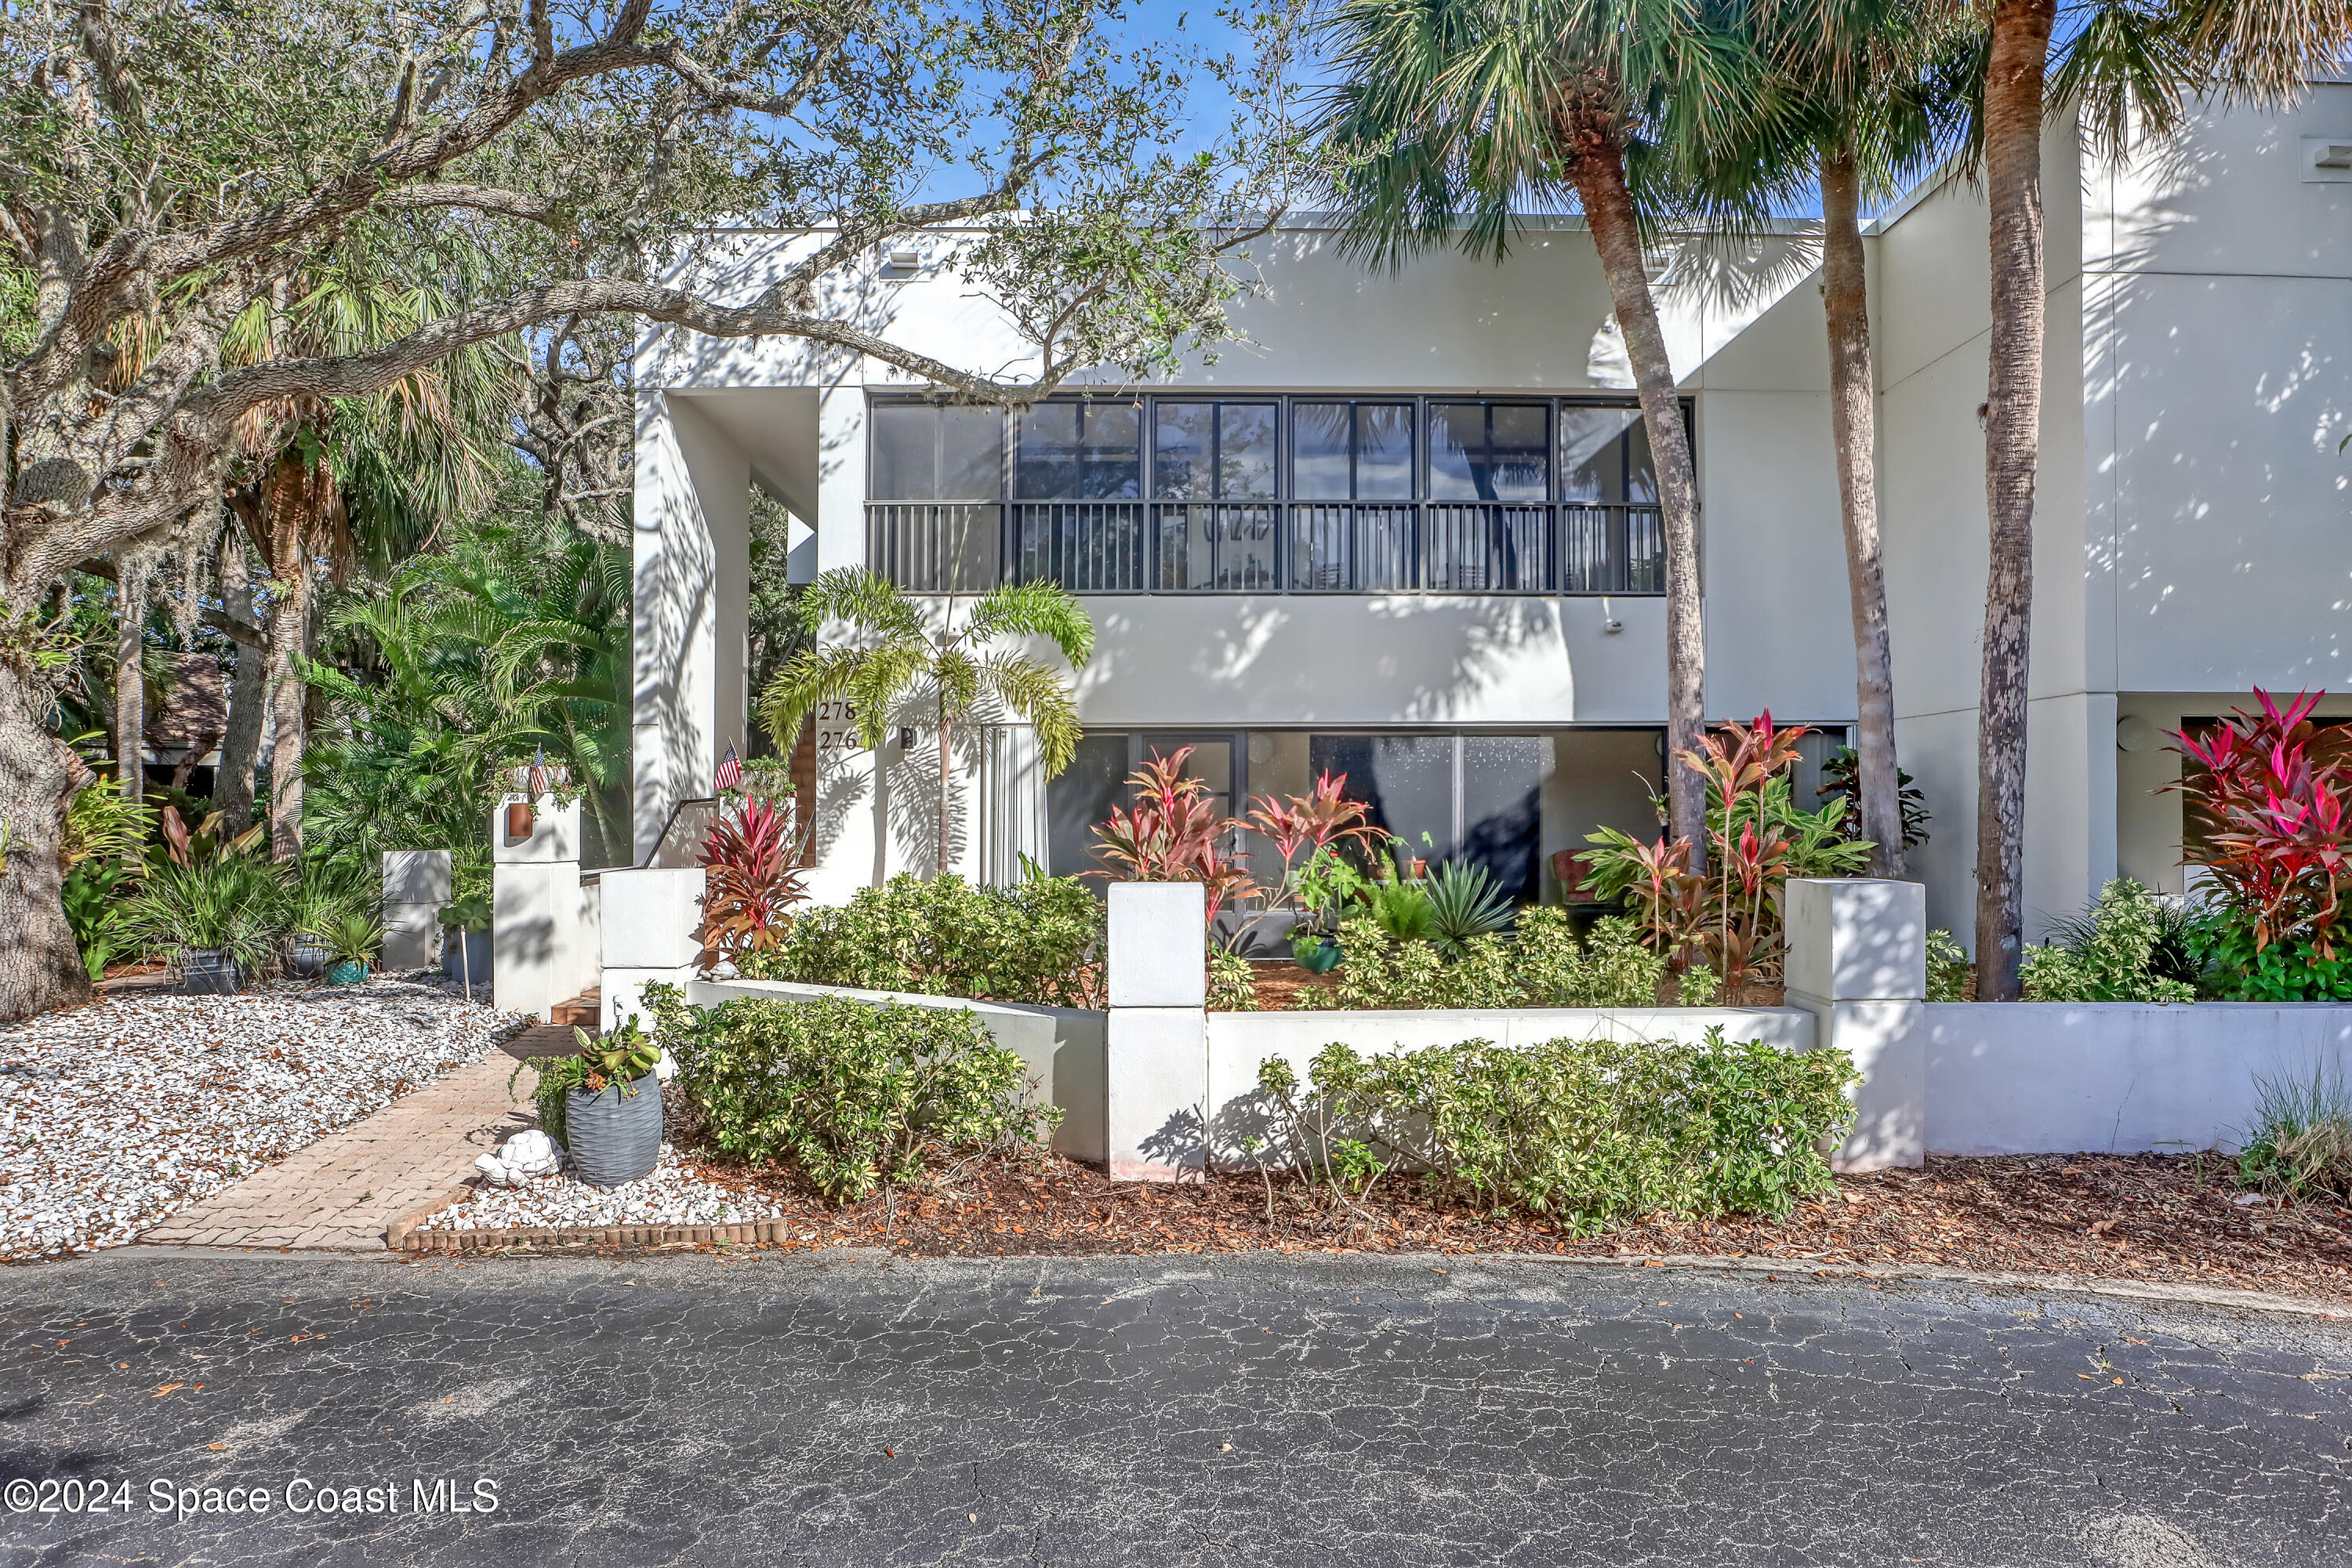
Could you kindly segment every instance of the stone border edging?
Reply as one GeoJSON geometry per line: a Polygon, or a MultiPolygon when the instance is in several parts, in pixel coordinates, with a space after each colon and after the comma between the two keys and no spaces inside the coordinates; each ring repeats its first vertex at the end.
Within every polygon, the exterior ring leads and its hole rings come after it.
{"type": "Polygon", "coordinates": [[[779,1233],[802,1222],[783,1220],[751,1222],[729,1226],[680,1226],[636,1225],[593,1227],[501,1227],[475,1230],[428,1230],[418,1228],[425,1218],[442,1210],[470,1189],[462,1187],[445,1199],[414,1212],[387,1229],[386,1243],[390,1249],[409,1253],[439,1253],[490,1251],[519,1246],[648,1246],[687,1244],[775,1244],[788,1238],[779,1233]]]}

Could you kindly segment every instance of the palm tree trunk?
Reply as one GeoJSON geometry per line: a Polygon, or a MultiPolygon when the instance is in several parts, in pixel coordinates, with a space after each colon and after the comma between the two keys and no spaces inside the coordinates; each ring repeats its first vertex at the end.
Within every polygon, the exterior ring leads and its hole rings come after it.
{"type": "Polygon", "coordinates": [[[114,742],[118,780],[123,799],[134,803],[144,801],[143,768],[145,700],[143,679],[143,625],[146,606],[147,561],[128,552],[116,558],[117,639],[114,689],[114,742]]]}
{"type": "MultiPolygon", "coordinates": [[[[252,825],[255,773],[266,705],[266,653],[241,639],[235,644],[236,665],[232,679],[228,720],[212,796],[212,807],[222,814],[229,837],[240,834],[252,825]]],[[[220,567],[226,616],[259,636],[260,628],[255,615],[250,573],[244,543],[233,529],[222,542],[220,567]]]]}
{"type": "Polygon", "coordinates": [[[1860,179],[1852,151],[1842,149],[1822,159],[1821,184],[1824,217],[1823,290],[1830,355],[1833,446],[1839,480],[1856,665],[1858,786],[1861,836],[1872,841],[1871,874],[1886,879],[1903,876],[1905,857],[1892,694],[1889,628],[1882,564],[1874,468],[1874,391],[1864,257],[1859,227],[1860,179]]]}
{"type": "Polygon", "coordinates": [[[1653,456],[1664,534],[1667,654],[1667,786],[1670,836],[1691,846],[1692,869],[1705,869],[1706,786],[1702,775],[1680,760],[1680,752],[1698,745],[1703,731],[1705,646],[1697,547],[1695,468],[1675,377],[1644,269],[1638,222],[1625,175],[1619,116],[1579,110],[1569,115],[1564,128],[1570,172],[1608,282],[1634,376],[1653,456]]]}
{"type": "Polygon", "coordinates": [[[269,615],[269,673],[274,726],[271,767],[271,838],[273,858],[282,861],[299,858],[302,849],[303,762],[307,711],[299,663],[307,649],[311,589],[311,556],[331,493],[330,474],[322,460],[304,460],[290,447],[273,467],[268,498],[272,573],[279,586],[269,615]]]}
{"type": "Polygon", "coordinates": [[[950,868],[951,821],[950,716],[945,694],[940,699],[938,724],[939,764],[938,875],[944,878],[950,868]]]}
{"type": "Polygon", "coordinates": [[[1984,168],[1991,226],[1990,353],[1986,422],[1990,559],[1983,637],[1979,733],[1976,951],[1978,999],[2004,1002],[2019,998],[2022,942],[2022,871],[2034,490],[2037,473],[2045,307],[2041,156],[2046,55],[2054,20],[2055,0],[1995,0],[1984,111],[1984,168]]]}

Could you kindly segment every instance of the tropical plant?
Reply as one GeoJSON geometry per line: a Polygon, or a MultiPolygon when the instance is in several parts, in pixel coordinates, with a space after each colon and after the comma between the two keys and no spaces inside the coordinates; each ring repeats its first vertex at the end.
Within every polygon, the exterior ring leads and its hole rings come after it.
{"type": "MultiPolygon", "coordinates": [[[[1339,936],[1345,952],[1335,990],[1297,993],[1293,1008],[1345,1010],[1651,1006],[1657,1005],[1666,967],[1633,921],[1614,918],[1598,921],[1581,941],[1565,910],[1535,906],[1520,912],[1514,932],[1475,935],[1452,958],[1428,939],[1393,939],[1370,915],[1358,914],[1343,923],[1339,936]]],[[[1697,1005],[1712,998],[1711,972],[1696,971],[1685,979],[1684,1001],[1697,1005]]]]}
{"type": "Polygon", "coordinates": [[[1377,840],[1379,831],[1369,823],[1369,805],[1345,795],[1346,774],[1334,775],[1327,770],[1318,775],[1308,795],[1253,797],[1250,809],[1240,823],[1269,842],[1282,860],[1282,871],[1266,891],[1268,913],[1286,910],[1296,917],[1293,930],[1310,931],[1352,892],[1341,892],[1342,879],[1350,879],[1351,889],[1361,889],[1361,879],[1341,857],[1346,848],[1360,849],[1377,840]]]}
{"type": "Polygon", "coordinates": [[[1432,939],[1448,954],[1459,955],[1472,938],[1509,928],[1517,915],[1512,900],[1496,886],[1491,873],[1484,865],[1452,859],[1439,866],[1422,884],[1429,907],[1432,939]]]}
{"type": "Polygon", "coordinates": [[[337,963],[368,964],[374,961],[382,946],[383,929],[378,918],[363,911],[345,910],[339,915],[324,934],[329,952],[337,963]]]}
{"type": "Polygon", "coordinates": [[[1844,1092],[1860,1076],[1843,1050],[1790,1053],[1761,1042],[1729,1043],[1717,1027],[1700,1043],[1566,1038],[1505,1048],[1485,1039],[1369,1058],[1335,1043],[1315,1057],[1304,1085],[1286,1058],[1266,1058],[1258,1072],[1260,1097],[1277,1130],[1281,1152],[1355,1204],[1386,1173],[1416,1171],[1434,1198],[1496,1210],[1530,1209],[1584,1235],[1654,1213],[1696,1219],[1731,1212],[1785,1215],[1798,1198],[1831,1191],[1831,1171],[1821,1149],[1836,1142],[1853,1117],[1844,1092]]]}
{"type": "Polygon", "coordinates": [[[184,966],[189,954],[200,952],[216,952],[245,973],[265,973],[274,965],[284,932],[285,879],[281,869],[254,853],[218,854],[190,864],[170,859],[151,867],[138,893],[125,906],[124,931],[149,950],[163,952],[174,971],[184,966]]]}
{"type": "MultiPolygon", "coordinates": [[[[1822,767],[1822,780],[1817,794],[1821,799],[1841,798],[1846,801],[1856,830],[1867,837],[1870,831],[1860,805],[1859,755],[1853,747],[1839,747],[1826,759],[1822,767]]],[[[1898,807],[1903,845],[1906,852],[1927,842],[1932,816],[1924,794],[1907,770],[1897,769],[1898,807]]]]}
{"type": "Polygon", "coordinates": [[[1780,899],[1788,878],[1850,876],[1866,868],[1871,845],[1842,837],[1846,802],[1833,798],[1819,813],[1801,813],[1793,805],[1788,777],[1807,727],[1777,727],[1768,710],[1750,725],[1729,722],[1685,759],[1707,783],[1709,804],[1706,825],[1713,853],[1706,871],[1693,870],[1687,846],[1661,839],[1649,847],[1606,826],[1587,838],[1600,847],[1578,857],[1591,868],[1586,881],[1599,898],[1627,898],[1656,950],[1678,969],[1692,958],[1704,959],[1729,994],[1778,975],[1783,924],[1780,899]]]}
{"type": "Polygon", "coordinates": [[[1191,881],[1203,884],[1206,920],[1212,926],[1228,900],[1255,895],[1260,889],[1242,866],[1245,857],[1232,847],[1241,820],[1216,816],[1208,784],[1184,770],[1192,748],[1183,746],[1169,756],[1155,754],[1126,781],[1134,797],[1131,807],[1114,806],[1107,821],[1097,827],[1094,854],[1110,868],[1087,874],[1133,881],[1191,881]]]}
{"type": "Polygon", "coordinates": [[[698,859],[707,872],[702,934],[706,967],[724,959],[740,963],[746,957],[773,950],[782,940],[790,907],[807,899],[789,812],[765,801],[746,797],[714,819],[698,859]]]}
{"type": "Polygon", "coordinates": [[[2094,907],[2072,922],[2072,943],[2037,945],[2030,949],[2021,970],[2024,999],[2040,1002],[2131,1002],[2181,1003],[2194,1001],[2197,988],[2189,982],[2159,975],[2153,963],[2160,930],[2158,905],[2146,886],[2126,877],[2106,883],[2094,907]]]}
{"type": "Polygon", "coordinates": [[[2304,941],[2320,959],[2333,958],[2346,893],[2352,884],[2352,731],[2315,725],[2309,717],[2324,693],[2303,693],[2284,708],[2257,688],[2258,713],[2236,709],[2208,735],[2173,732],[2173,747],[2186,761],[2175,789],[2185,796],[2184,851],[2203,863],[2222,909],[2248,930],[2257,954],[2277,942],[2304,941]]]}
{"type": "Polygon", "coordinates": [[[554,522],[450,527],[438,551],[405,562],[383,585],[337,599],[325,616],[333,656],[304,665],[304,679],[328,700],[329,729],[312,739],[304,764],[310,788],[304,819],[337,864],[373,866],[384,848],[436,847],[478,852],[499,774],[539,758],[568,777],[583,804],[589,858],[604,863],[628,859],[630,555],[554,522]]]}
{"type": "Polygon", "coordinates": [[[845,905],[811,907],[791,920],[776,947],[743,957],[738,966],[747,976],[846,987],[1074,1007],[1101,1006],[1105,904],[1083,883],[1074,879],[1034,878],[1008,889],[975,886],[954,875],[927,879],[902,873],[880,888],[860,888],[845,905]]]}
{"type": "MultiPolygon", "coordinates": [[[[1711,142],[1738,127],[1761,78],[1738,7],[1709,3],[1669,6],[1640,0],[1341,0],[1321,23],[1330,59],[1342,76],[1322,126],[1339,163],[1339,195],[1350,249],[1389,264],[1441,244],[1502,259],[1515,236],[1517,205],[1571,195],[1584,216],[1606,278],[1639,396],[1654,462],[1665,544],[1668,741],[1678,757],[1700,741],[1705,651],[1697,556],[1696,478],[1676,377],[1653,298],[1645,237],[1678,197],[1649,176],[1669,168],[1654,149],[1711,142]]],[[[1678,767],[1669,773],[1672,837],[1700,844],[1705,789],[1698,774],[1678,767]]]]}
{"type": "Polygon", "coordinates": [[[938,873],[948,873],[953,855],[952,737],[955,728],[993,711],[1027,723],[1034,732],[1045,775],[1057,775],[1075,756],[1081,730],[1066,679],[1048,664],[1017,648],[992,646],[1021,637],[1051,641],[1074,669],[1084,668],[1094,647],[1093,626],[1076,599],[1056,583],[1004,584],[978,596],[965,611],[949,610],[947,623],[937,627],[898,586],[868,567],[838,568],[819,576],[800,601],[803,622],[814,641],[830,623],[845,626],[850,640],[808,648],[790,659],[761,695],[760,717],[779,750],[789,754],[804,721],[824,701],[845,699],[855,703],[861,742],[877,752],[899,705],[918,699],[929,710],[938,753],[938,873]]]}
{"type": "Polygon", "coordinates": [[[2074,103],[2092,147],[2116,161],[2179,124],[2200,102],[2283,104],[2304,96],[2313,73],[2333,69],[2352,44],[2352,7],[2200,0],[2149,6],[2136,0],[2097,0],[2071,19],[2053,58],[2058,0],[1991,0],[1974,142],[1990,215],[1991,283],[1989,392],[1985,411],[1990,545],[1979,720],[1976,954],[1979,999],[2009,1002],[2020,994],[2022,952],[2025,761],[2033,563],[2032,519],[2042,410],[2045,284],[2041,180],[2049,103],[2074,103]]]}
{"type": "Polygon", "coordinates": [[[645,1079],[657,1066],[661,1053],[632,1013],[619,1028],[598,1037],[574,1026],[574,1050],[568,1055],[536,1058],[518,1063],[509,1079],[509,1092],[526,1068],[536,1072],[531,1096],[541,1128],[560,1145],[569,1146],[566,1113],[569,1091],[577,1089],[593,1096],[613,1086],[625,1100],[645,1091],[645,1079]]]}
{"type": "Polygon", "coordinates": [[[937,1156],[983,1152],[1014,1155],[1035,1152],[1059,1119],[1059,1109],[1030,1099],[1024,1058],[995,1043],[977,1016],[966,1009],[870,1004],[835,995],[802,1003],[744,997],[708,1008],[687,1005],[675,986],[654,985],[645,991],[662,1043],[678,1064],[677,1088],[699,1114],[715,1146],[740,1161],[793,1165],[831,1202],[852,1202],[920,1179],[937,1156]]]}
{"type": "Polygon", "coordinates": [[[458,897],[437,911],[437,920],[442,926],[464,932],[483,932],[490,930],[493,917],[492,900],[488,894],[478,892],[458,897]]]}
{"type": "Polygon", "coordinates": [[[1205,1007],[1213,1011],[1252,1011],[1259,1009],[1254,968],[1249,960],[1234,952],[1212,947],[1206,956],[1205,988],[1205,1007]]]}

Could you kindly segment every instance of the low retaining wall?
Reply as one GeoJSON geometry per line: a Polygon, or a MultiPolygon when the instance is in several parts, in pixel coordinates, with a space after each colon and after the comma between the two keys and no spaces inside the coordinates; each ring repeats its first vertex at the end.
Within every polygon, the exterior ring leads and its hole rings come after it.
{"type": "MultiPolygon", "coordinates": [[[[1254,1163],[1241,1146],[1245,1138],[1274,1143],[1255,1088],[1260,1065],[1269,1058],[1283,1058],[1305,1083],[1314,1058],[1330,1043],[1345,1043],[1364,1056],[1383,1056],[1483,1039],[1505,1047],[1528,1047],[1560,1038],[1696,1042],[1718,1026],[1729,1041],[1760,1040],[1788,1051],[1812,1050],[1816,1033],[1814,1016],[1798,1008],[1654,1008],[1646,1009],[1398,1010],[1211,1013],[1206,1016],[1206,1158],[1220,1168],[1250,1168],[1254,1163]]],[[[1172,1147],[1181,1125],[1174,1118],[1160,1132],[1160,1145],[1172,1147]]]]}
{"type": "Polygon", "coordinates": [[[803,1001],[824,995],[971,1012],[977,1015],[998,1045],[1021,1056],[1041,1101],[1061,1107],[1065,1116],[1053,1139],[1055,1150],[1077,1160],[1104,1161],[1107,1016],[1103,1012],[768,981],[693,981],[685,987],[688,1002],[707,1007],[743,996],[803,1001]]]}
{"type": "Polygon", "coordinates": [[[1941,1154],[2101,1152],[2120,1153],[2235,1148],[2256,1114],[2263,1080],[2309,1080],[2315,1070],[2352,1083],[2352,1005],[2203,1003],[2167,1006],[2130,1004],[1926,1004],[1919,1011],[1926,1074],[1927,1148],[1941,1154]]]}

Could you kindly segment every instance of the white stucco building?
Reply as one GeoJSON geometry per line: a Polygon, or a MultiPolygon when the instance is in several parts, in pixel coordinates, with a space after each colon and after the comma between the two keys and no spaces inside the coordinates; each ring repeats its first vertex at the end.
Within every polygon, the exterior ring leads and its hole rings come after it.
{"type": "MultiPolygon", "coordinates": [[[[1328,765],[1409,838],[1482,858],[1530,896],[1557,896],[1547,860],[1603,821],[1647,833],[1664,710],[1664,620],[1644,448],[1596,258],[1578,219],[1535,221],[1504,266],[1433,253],[1391,276],[1345,260],[1326,228],[1301,218],[1252,247],[1240,343],[1163,383],[1084,386],[1027,413],[940,408],[887,367],[788,342],[649,336],[637,356],[635,840],[648,852],[677,801],[705,795],[726,745],[747,745],[748,496],[762,485],[796,517],[793,574],[871,563],[951,616],[958,595],[1011,574],[1056,576],[1083,596],[1099,648],[1075,683],[1089,736],[1076,765],[1047,785],[1017,730],[978,734],[958,763],[961,869],[1007,878],[1025,853],[1060,871],[1080,869],[1087,834],[1139,755],[1191,744],[1195,769],[1228,797],[1297,789],[1328,765]]],[[[2324,85],[2297,111],[2211,117],[2111,171],[2054,132],[2047,146],[2049,331],[2032,647],[2027,901],[2042,914],[2071,911],[2119,871],[2177,889],[2180,810],[2158,730],[2228,710],[2256,683],[2281,689],[2352,685],[2352,175],[2326,149],[2352,142],[2352,85],[2324,85]]],[[[1695,436],[1702,499],[1708,716],[1850,725],[1856,707],[1819,291],[1801,246],[1785,240],[1738,259],[1682,247],[1660,292],[1695,436]]],[[[1988,328],[1987,216],[1979,193],[1958,179],[1933,182],[1880,218],[1870,246],[1883,504],[1902,761],[1927,794],[1933,837],[1913,858],[1935,922],[1968,931],[1973,857],[1974,727],[1986,551],[1981,424],[1988,328]]],[[[818,727],[815,892],[828,900],[894,870],[931,868],[936,755],[919,726],[866,753],[837,718],[818,727]]],[[[977,370],[1018,374],[1022,347],[954,276],[957,235],[939,233],[838,280],[834,306],[922,351],[977,370]]],[[[740,290],[814,240],[744,236],[740,290]]]]}

